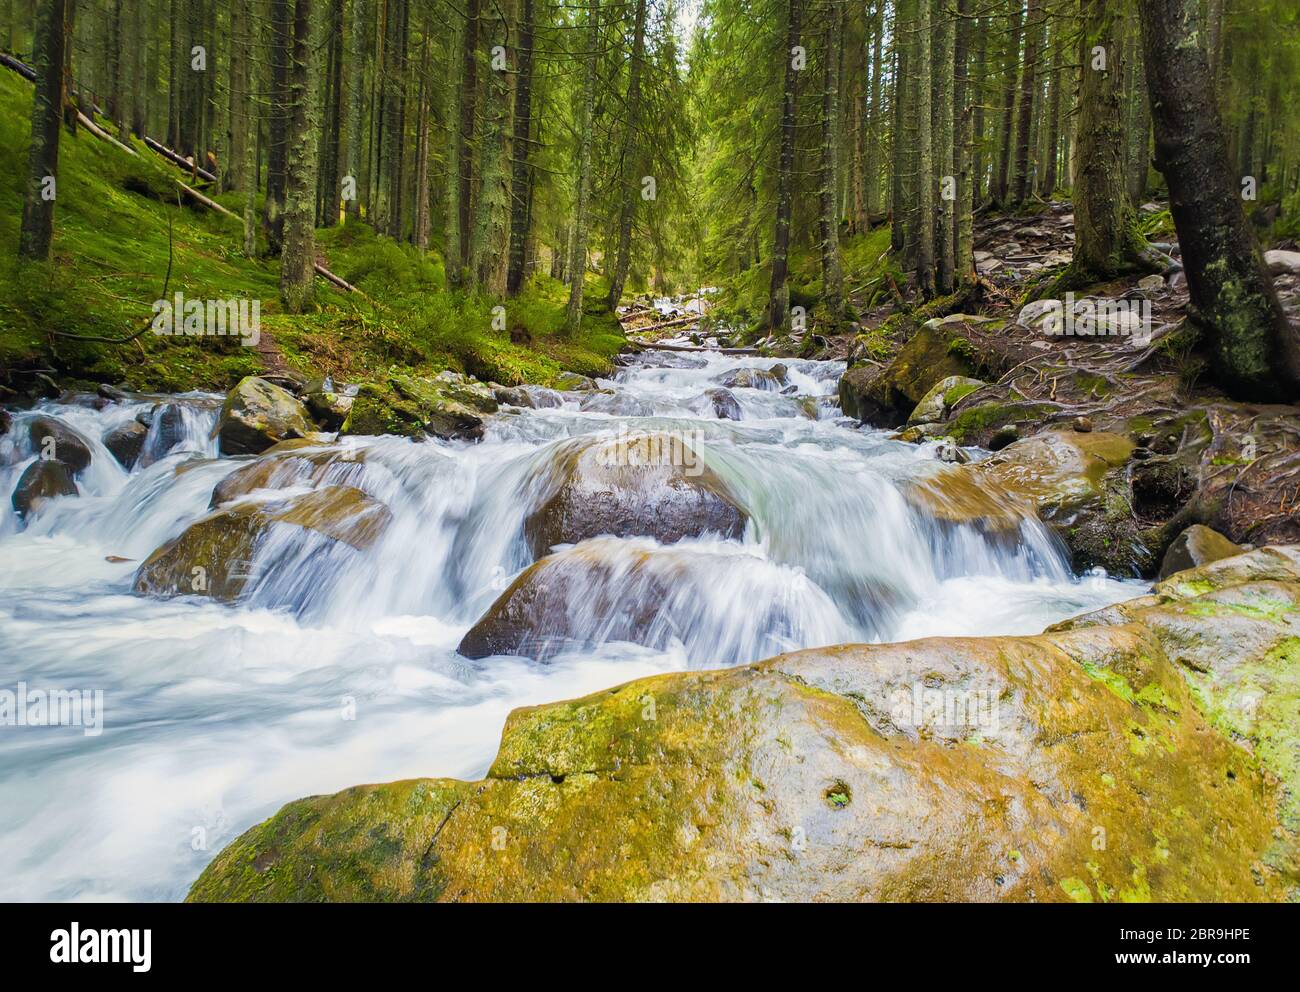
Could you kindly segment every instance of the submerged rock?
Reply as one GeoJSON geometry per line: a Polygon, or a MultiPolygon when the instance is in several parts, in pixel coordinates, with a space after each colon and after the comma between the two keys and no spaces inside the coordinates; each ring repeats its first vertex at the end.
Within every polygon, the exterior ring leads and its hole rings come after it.
{"type": "Polygon", "coordinates": [[[89,444],[76,430],[53,417],[38,415],[29,422],[28,433],[33,453],[43,460],[56,460],[63,463],[75,476],[89,466],[92,457],[89,444]]]}
{"type": "Polygon", "coordinates": [[[139,460],[139,465],[144,468],[166,456],[184,437],[184,417],[181,407],[174,403],[156,405],[150,412],[148,433],[139,460]]]}
{"type": "Polygon", "coordinates": [[[345,448],[332,445],[321,445],[309,440],[300,439],[282,442],[269,449],[259,458],[235,470],[215,485],[210,503],[212,508],[243,498],[258,490],[287,488],[298,485],[318,485],[324,483],[354,485],[359,483],[365,470],[366,451],[362,448],[345,448]]]}
{"type": "Polygon", "coordinates": [[[1245,549],[1209,527],[1196,524],[1184,530],[1172,543],[1163,557],[1158,577],[1162,580],[1177,572],[1243,553],[1245,549]]]}
{"type": "Polygon", "coordinates": [[[310,530],[360,551],[368,548],[376,542],[391,521],[391,513],[384,504],[349,486],[329,486],[315,491],[275,503],[243,503],[218,510],[188,526],[184,532],[155,550],[138,568],[132,585],[135,593],[164,596],[197,594],[228,602],[236,600],[256,576],[253,560],[260,540],[273,524],[292,525],[310,530]]]}
{"type": "Polygon", "coordinates": [[[20,476],[11,495],[11,503],[16,513],[21,517],[38,512],[47,501],[60,496],[76,496],[78,492],[71,467],[59,460],[38,458],[20,476]]]}
{"type": "Polygon", "coordinates": [[[743,419],[743,414],[738,401],[733,393],[725,387],[717,387],[706,390],[703,396],[714,416],[720,419],[739,421],[743,419]]]}
{"type": "Polygon", "coordinates": [[[913,485],[908,496],[945,521],[1005,530],[1009,514],[1031,512],[1053,527],[1072,551],[1076,570],[1082,571],[1099,565],[1118,574],[1132,574],[1153,566],[1153,553],[1138,541],[1138,528],[1132,514],[1124,469],[1135,447],[1127,437],[1107,432],[1048,431],[1010,444],[990,458],[941,473],[913,485]]]}
{"type": "Polygon", "coordinates": [[[259,377],[247,376],[227,396],[212,434],[217,437],[222,455],[259,453],[284,439],[305,437],[315,429],[303,404],[288,391],[259,377]]]}
{"type": "Polygon", "coordinates": [[[787,368],[779,363],[770,369],[746,368],[734,369],[714,377],[713,381],[726,388],[751,388],[767,391],[778,392],[787,384],[787,368]]]}
{"type": "Polygon", "coordinates": [[[624,391],[614,390],[600,390],[589,393],[581,402],[578,409],[582,412],[593,412],[619,416],[635,417],[650,416],[653,412],[652,408],[641,399],[624,391]]]}
{"type": "Polygon", "coordinates": [[[137,462],[149,432],[148,427],[136,420],[131,420],[111,429],[103,435],[102,442],[124,468],[130,470],[137,462]]]}
{"type": "Polygon", "coordinates": [[[583,438],[557,446],[554,459],[547,469],[546,493],[525,519],[524,532],[535,559],[544,556],[552,547],[600,535],[653,537],[665,544],[710,532],[735,539],[742,535],[749,517],[724,482],[689,445],[673,434],[648,433],[614,440],[583,438]]]}
{"type": "Polygon", "coordinates": [[[557,391],[534,385],[523,385],[514,387],[498,386],[493,389],[493,395],[499,404],[525,408],[557,408],[563,406],[563,400],[557,391]]]}
{"type": "Polygon", "coordinates": [[[196,880],[191,901],[1184,901],[1283,900],[1296,895],[1294,758],[1286,753],[1300,722],[1291,689],[1270,673],[1288,670],[1300,613],[1300,554],[1292,550],[1227,574],[1189,573],[1200,593],[1171,587],[1155,596],[1035,637],[931,638],[894,645],[851,645],[802,651],[734,669],[664,673],[575,700],[515,710],[506,722],[497,756],[482,782],[419,778],[298,800],[228,845],[196,880]],[[1254,755],[1229,738],[1238,731],[1254,744],[1254,755]]]}
{"type": "Polygon", "coordinates": [[[662,626],[653,623],[669,590],[660,577],[645,567],[649,553],[614,559],[601,555],[602,542],[593,542],[595,546],[583,545],[540,559],[523,572],[498,598],[464,636],[457,649],[464,657],[475,659],[496,655],[520,655],[543,661],[560,650],[589,643],[591,631],[599,627],[601,641],[628,641],[662,648],[670,633],[662,626]]]}

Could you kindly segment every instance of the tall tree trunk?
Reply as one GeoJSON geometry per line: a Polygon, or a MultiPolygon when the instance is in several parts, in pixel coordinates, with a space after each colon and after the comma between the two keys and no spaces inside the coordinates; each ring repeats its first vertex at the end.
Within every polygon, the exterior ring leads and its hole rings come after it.
{"type": "Polygon", "coordinates": [[[447,158],[446,196],[444,223],[444,266],[447,284],[450,288],[458,288],[462,285],[463,264],[461,191],[461,160],[465,150],[460,121],[462,90],[458,69],[463,61],[462,49],[467,28],[465,24],[458,22],[454,28],[449,46],[449,60],[447,70],[447,87],[446,136],[447,158]]]}
{"type": "Polygon", "coordinates": [[[293,26],[294,0],[270,0],[270,39],[271,95],[268,122],[268,157],[264,220],[267,254],[273,257],[279,255],[283,247],[288,133],[291,110],[289,103],[289,82],[293,26]]]}
{"type": "Polygon", "coordinates": [[[989,21],[988,15],[981,15],[977,23],[975,35],[976,40],[975,71],[972,75],[972,100],[974,107],[972,129],[973,141],[975,142],[971,190],[972,205],[977,204],[983,199],[987,172],[985,150],[985,105],[984,96],[987,78],[987,60],[989,21]]]}
{"type": "Polygon", "coordinates": [[[1205,330],[1218,379],[1234,397],[1249,401],[1295,402],[1300,395],[1300,341],[1282,309],[1243,211],[1238,179],[1231,169],[1205,51],[1197,44],[1199,20],[1189,0],[1139,0],[1147,82],[1155,128],[1155,163],[1169,185],[1172,214],[1182,250],[1190,297],[1197,321],[1205,330]]]}
{"type": "MultiPolygon", "coordinates": [[[[498,263],[507,240],[507,219],[509,208],[509,177],[504,158],[509,112],[509,89],[508,68],[494,68],[489,62],[484,100],[482,136],[479,151],[479,189],[474,211],[474,223],[470,233],[470,273],[475,284],[497,294],[504,289],[504,279],[497,280],[498,263]]],[[[490,48],[504,44],[508,28],[504,19],[484,17],[481,28],[490,48]]]]}
{"type": "Polygon", "coordinates": [[[641,159],[638,153],[638,136],[641,114],[641,76],[644,59],[647,0],[636,0],[628,89],[626,102],[627,114],[620,162],[621,194],[617,252],[606,304],[613,310],[620,300],[630,264],[631,233],[640,192],[638,171],[633,164],[641,159]]]}
{"type": "Polygon", "coordinates": [[[592,137],[597,67],[597,53],[600,37],[600,0],[589,0],[584,56],[585,66],[582,94],[578,173],[576,185],[576,204],[572,248],[569,265],[571,282],[569,299],[566,312],[566,332],[571,335],[578,329],[582,313],[588,232],[589,192],[591,183],[592,137]]]}
{"type": "Polygon", "coordinates": [[[318,129],[320,125],[318,53],[321,47],[324,18],[314,15],[320,13],[313,0],[293,0],[293,16],[290,27],[291,41],[287,109],[289,113],[288,144],[286,152],[284,230],[280,285],[283,306],[288,313],[303,313],[313,302],[315,251],[314,232],[318,129]]]}
{"type": "Polygon", "coordinates": [[[417,138],[415,184],[416,209],[412,238],[415,245],[422,250],[428,250],[431,223],[430,216],[429,164],[430,153],[431,81],[429,77],[429,57],[428,53],[432,29],[427,8],[422,28],[419,91],[417,106],[417,138]]]}
{"type": "Polygon", "coordinates": [[[926,299],[935,294],[935,183],[932,114],[933,86],[932,63],[932,15],[931,0],[919,0],[916,28],[919,57],[915,75],[918,88],[917,111],[918,134],[917,149],[917,189],[918,193],[916,279],[919,290],[926,299]]]}
{"type": "Polygon", "coordinates": [[[1058,185],[1058,164],[1061,126],[1061,95],[1062,83],[1061,52],[1062,46],[1055,32],[1053,36],[1056,41],[1054,48],[1050,81],[1048,132],[1044,179],[1041,187],[1045,196],[1049,198],[1053,196],[1058,185]]]}
{"type": "Polygon", "coordinates": [[[1076,238],[1071,279],[1078,282],[1112,277],[1135,267],[1143,248],[1125,187],[1124,142],[1120,103],[1116,13],[1113,0],[1079,0],[1082,23],[1080,46],[1081,79],[1078,124],[1077,172],[1074,197],[1076,238]]]}
{"type": "Polygon", "coordinates": [[[821,265],[823,285],[822,298],[830,318],[832,330],[837,330],[844,318],[844,284],[838,241],[839,212],[837,208],[839,136],[838,131],[840,69],[844,13],[840,4],[832,2],[825,15],[823,54],[823,81],[820,202],[821,265]]]}
{"type": "Polygon", "coordinates": [[[531,105],[533,76],[534,0],[522,0],[519,38],[512,147],[511,209],[509,257],[506,290],[511,297],[518,293],[523,283],[525,272],[525,258],[528,235],[532,171],[530,165],[532,118],[531,105]]]}
{"type": "Polygon", "coordinates": [[[954,242],[954,282],[956,286],[966,286],[974,282],[975,276],[973,253],[973,199],[972,182],[973,102],[976,98],[970,75],[970,42],[973,29],[972,10],[974,0],[957,0],[957,20],[954,44],[954,111],[957,117],[957,135],[955,141],[957,191],[954,242]]]}
{"type": "Polygon", "coordinates": [[[1031,132],[1037,82],[1037,66],[1042,25],[1040,0],[1028,0],[1027,24],[1025,29],[1024,62],[1021,74],[1020,105],[1017,126],[1013,178],[1011,186],[1011,203],[1018,205],[1023,204],[1027,198],[1029,187],[1031,132]]]}
{"type": "Polygon", "coordinates": [[[478,43],[481,0],[466,0],[466,23],[463,41],[460,106],[459,198],[461,243],[461,264],[466,267],[469,263],[470,230],[472,217],[475,152],[474,138],[478,85],[478,43]]]}
{"type": "Polygon", "coordinates": [[[351,65],[345,68],[344,76],[348,89],[348,107],[345,134],[346,139],[345,168],[352,196],[344,202],[348,217],[359,218],[361,211],[361,178],[363,155],[363,112],[365,101],[366,38],[369,21],[369,6],[372,0],[352,0],[350,27],[348,34],[351,65]]]}
{"type": "Polygon", "coordinates": [[[896,3],[891,43],[894,59],[891,135],[891,172],[890,187],[891,250],[896,254],[904,252],[906,241],[906,204],[905,183],[908,160],[908,144],[904,135],[907,85],[905,81],[911,77],[910,55],[911,47],[902,32],[911,30],[903,15],[903,0],[896,3]]]}
{"type": "Polygon", "coordinates": [[[251,89],[251,39],[253,31],[253,0],[235,0],[231,12],[232,54],[231,63],[231,104],[233,121],[232,156],[238,160],[238,174],[244,195],[242,208],[244,255],[251,258],[255,256],[257,227],[256,212],[257,179],[256,174],[257,135],[259,124],[251,89]]]}
{"type": "Polygon", "coordinates": [[[320,158],[320,175],[318,184],[320,205],[319,218],[321,227],[332,227],[338,223],[340,214],[341,190],[339,169],[340,153],[340,140],[343,123],[343,84],[344,0],[331,0],[329,8],[327,66],[325,89],[326,100],[320,158]]]}
{"type": "Polygon", "coordinates": [[[882,48],[883,44],[885,8],[884,0],[876,0],[875,10],[872,22],[872,45],[870,77],[870,113],[868,119],[868,138],[866,152],[865,177],[866,188],[865,207],[868,220],[880,212],[881,202],[880,174],[881,168],[881,149],[883,140],[882,117],[882,48]]]}
{"type": "Polygon", "coordinates": [[[1011,0],[1010,22],[1004,66],[1004,91],[999,148],[1000,155],[994,183],[993,198],[1000,206],[1008,202],[1012,151],[1012,135],[1017,76],[1020,54],[1020,46],[1022,31],[1022,12],[1020,0],[1011,0]]]}
{"type": "Polygon", "coordinates": [[[788,259],[792,205],[793,170],[799,71],[796,67],[795,50],[800,46],[801,14],[800,0],[788,0],[787,17],[787,38],[783,55],[785,62],[777,188],[776,218],[767,325],[774,333],[788,327],[789,311],[788,259]]]}
{"type": "Polygon", "coordinates": [[[27,179],[18,250],[21,257],[39,261],[48,260],[51,248],[56,189],[50,183],[57,183],[61,117],[65,98],[64,79],[66,17],[72,0],[38,0],[33,45],[33,61],[36,74],[33,102],[27,179]]]}
{"type": "Polygon", "coordinates": [[[941,191],[935,235],[936,271],[936,289],[941,294],[951,293],[954,287],[955,273],[955,234],[957,178],[954,125],[954,21],[941,0],[931,15],[939,18],[933,29],[934,46],[933,89],[935,131],[934,138],[937,176],[941,191]]]}
{"type": "Polygon", "coordinates": [[[406,55],[408,39],[408,0],[387,0],[386,8],[380,101],[380,130],[377,195],[375,205],[375,227],[396,240],[402,237],[404,229],[403,206],[405,128],[404,109],[406,82],[406,55]]]}

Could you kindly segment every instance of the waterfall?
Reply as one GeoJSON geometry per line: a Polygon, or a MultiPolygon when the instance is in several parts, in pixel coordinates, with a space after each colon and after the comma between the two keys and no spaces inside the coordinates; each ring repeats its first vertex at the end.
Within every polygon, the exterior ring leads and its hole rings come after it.
{"type": "Polygon", "coordinates": [[[203,394],[46,402],[14,414],[0,453],[0,685],[103,690],[103,733],[93,738],[72,727],[0,728],[0,786],[7,815],[0,829],[0,899],[175,899],[225,842],[290,799],[356,784],[422,775],[479,776],[490,763],[505,715],[511,708],[579,695],[656,672],[740,664],[804,646],[946,634],[1030,633],[1064,617],[1130,597],[1136,584],[1073,576],[1057,538],[1030,516],[997,531],[937,520],[909,492],[944,469],[931,446],[911,446],[842,419],[833,399],[842,364],[653,350],[630,358],[596,397],[567,392],[555,408],[502,409],[480,444],[360,437],[318,440],[275,456],[275,487],[240,492],[241,503],[212,506],[214,489],[256,460],[218,457],[212,434],[221,397],[203,394]],[[648,536],[597,536],[554,550],[554,568],[570,570],[569,597],[559,607],[565,638],[536,656],[463,657],[455,650],[467,632],[533,563],[524,523],[558,486],[558,466],[568,452],[633,432],[681,436],[747,514],[738,537],[703,534],[665,545],[648,536]],[[387,508],[386,525],[371,544],[358,548],[293,523],[271,523],[251,547],[248,584],[234,605],[197,595],[157,598],[132,592],[139,563],[196,522],[233,505],[267,508],[332,485],[354,487],[387,508]],[[7,497],[41,451],[27,435],[34,417],[51,417],[80,437],[91,457],[76,479],[78,494],[54,499],[23,521],[7,497]],[[148,425],[139,460],[128,471],[104,445],[105,435],[133,420],[148,425]],[[736,404],[724,418],[709,390],[726,389],[736,404]]]}

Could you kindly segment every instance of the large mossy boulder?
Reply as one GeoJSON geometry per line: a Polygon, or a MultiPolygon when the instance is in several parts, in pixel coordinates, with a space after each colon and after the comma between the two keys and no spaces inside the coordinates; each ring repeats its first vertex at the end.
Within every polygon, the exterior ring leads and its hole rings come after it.
{"type": "Polygon", "coordinates": [[[226,398],[214,429],[222,455],[257,454],[285,439],[306,437],[315,431],[305,406],[290,392],[257,376],[248,376],[239,382],[226,398]]]}
{"type": "Polygon", "coordinates": [[[194,883],[191,901],[1099,901],[1277,901],[1296,897],[1293,751],[1300,715],[1294,701],[1300,553],[1292,549],[1254,567],[1213,572],[1250,554],[1175,577],[1156,595],[1045,634],[1026,637],[928,639],[893,645],[851,645],[802,651],[734,669],[664,673],[571,701],[516,710],[507,720],[496,758],[482,782],[422,778],[295,801],[227,846],[194,883]]]}
{"type": "Polygon", "coordinates": [[[840,384],[841,407],[847,415],[885,427],[897,426],[906,420],[936,384],[951,377],[973,378],[981,372],[975,350],[961,334],[962,322],[931,321],[919,327],[889,364],[858,366],[847,370],[840,384]]]}
{"type": "Polygon", "coordinates": [[[62,462],[75,476],[90,465],[92,457],[90,446],[86,439],[72,427],[55,418],[38,414],[28,422],[28,435],[33,453],[43,460],[62,462]]]}
{"type": "Polygon", "coordinates": [[[267,503],[244,502],[216,511],[190,525],[186,530],[154,551],[138,568],[132,585],[135,593],[161,596],[205,595],[224,602],[235,601],[257,577],[254,560],[260,541],[272,525],[291,525],[309,530],[355,550],[366,550],[379,539],[392,518],[388,507],[355,488],[346,486],[328,486],[285,500],[267,503]]]}
{"type": "Polygon", "coordinates": [[[961,399],[985,385],[984,381],[967,376],[956,375],[944,378],[931,387],[918,403],[908,418],[907,423],[913,425],[936,423],[946,419],[951,408],[961,399]]]}
{"type": "Polygon", "coordinates": [[[485,430],[485,416],[498,410],[498,402],[489,388],[477,383],[448,376],[430,377],[394,375],[385,384],[366,384],[361,386],[341,427],[341,434],[376,435],[390,434],[409,437],[432,436],[448,440],[480,440],[485,430]]]}
{"type": "Polygon", "coordinates": [[[38,458],[20,476],[11,495],[11,503],[18,516],[25,518],[30,514],[38,512],[49,500],[62,496],[75,496],[78,492],[72,468],[59,460],[38,458]]]}
{"type": "Polygon", "coordinates": [[[731,539],[742,536],[749,516],[723,480],[690,445],[675,434],[647,433],[614,439],[580,438],[557,445],[540,483],[543,494],[524,521],[525,536],[535,558],[544,556],[556,545],[577,542],[600,535],[652,537],[667,545],[686,537],[714,533],[731,539]]]}

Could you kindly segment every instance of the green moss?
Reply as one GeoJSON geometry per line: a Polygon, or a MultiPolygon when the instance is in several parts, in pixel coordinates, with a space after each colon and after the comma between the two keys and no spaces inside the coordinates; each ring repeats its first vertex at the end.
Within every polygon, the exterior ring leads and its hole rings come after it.
{"type": "Polygon", "coordinates": [[[1059,885],[1071,901],[1078,903],[1089,903],[1093,902],[1092,892],[1087,884],[1079,878],[1070,877],[1060,880],[1059,885]]]}
{"type": "MultiPolygon", "coordinates": [[[[260,300],[262,337],[278,347],[290,367],[312,376],[326,371],[342,381],[366,381],[394,366],[426,375],[450,367],[504,383],[547,382],[564,369],[605,375],[625,340],[615,317],[594,301],[573,336],[562,333],[567,288],[540,274],[510,301],[446,291],[441,257],[379,235],[358,221],[317,232],[317,250],[331,269],[367,294],[348,294],[318,280],[317,308],[299,318],[281,312],[277,260],[243,258],[241,222],[176,200],[178,172],[137,142],[135,158],[83,131],[62,140],[53,255],[50,264],[21,263],[12,252],[0,252],[0,384],[25,392],[37,369],[53,369],[57,377],[76,382],[111,382],[148,390],[226,389],[264,366],[260,355],[234,338],[158,336],[148,332],[128,345],[80,341],[56,333],[120,338],[146,325],[171,263],[168,296],[180,291],[189,299],[246,298],[260,300]],[[505,323],[492,319],[497,305],[505,307],[505,323]]],[[[31,86],[12,72],[0,72],[0,241],[17,242],[30,129],[31,86]]],[[[240,193],[216,198],[231,209],[242,208],[240,193]]]]}

